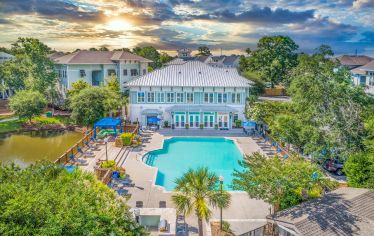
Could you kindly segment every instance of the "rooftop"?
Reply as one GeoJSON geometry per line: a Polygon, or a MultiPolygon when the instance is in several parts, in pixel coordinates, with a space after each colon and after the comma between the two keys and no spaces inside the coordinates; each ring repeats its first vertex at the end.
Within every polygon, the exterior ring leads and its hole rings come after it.
{"type": "Polygon", "coordinates": [[[305,202],[296,206],[279,212],[272,216],[266,217],[271,221],[273,220],[280,226],[295,232],[296,235],[352,235],[356,234],[363,235],[374,235],[374,191],[369,189],[349,188],[341,188],[327,194],[321,198],[305,202]]]}
{"type": "Polygon", "coordinates": [[[239,75],[238,71],[236,69],[226,68],[215,68],[199,61],[190,61],[179,65],[171,65],[154,71],[138,78],[127,83],[127,86],[133,87],[138,86],[159,86],[182,87],[250,87],[253,82],[239,75]]]}
{"type": "Polygon", "coordinates": [[[120,51],[89,51],[84,50],[58,57],[54,59],[56,64],[112,64],[116,61],[125,60],[131,60],[141,62],[152,62],[152,61],[142,57],[133,54],[128,52],[120,51]]]}
{"type": "Polygon", "coordinates": [[[366,64],[373,60],[374,59],[368,56],[362,55],[343,55],[336,58],[342,65],[351,66],[361,66],[366,64]]]}

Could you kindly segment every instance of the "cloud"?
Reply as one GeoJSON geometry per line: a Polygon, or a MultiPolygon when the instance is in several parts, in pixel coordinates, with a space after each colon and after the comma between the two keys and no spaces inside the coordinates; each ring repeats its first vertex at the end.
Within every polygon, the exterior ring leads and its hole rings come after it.
{"type": "Polygon", "coordinates": [[[354,0],[353,5],[352,3],[352,8],[356,10],[358,10],[364,8],[370,8],[374,7],[374,1],[372,0],[354,0]]]}
{"type": "Polygon", "coordinates": [[[0,24],[11,24],[11,21],[5,19],[1,19],[0,17],[0,24]]]}
{"type": "Polygon", "coordinates": [[[0,4],[0,13],[3,13],[5,15],[15,15],[19,14],[30,15],[36,14],[41,17],[49,19],[56,19],[64,21],[73,22],[79,22],[98,21],[103,17],[103,13],[98,11],[88,11],[81,9],[77,6],[71,3],[66,2],[62,1],[46,0],[38,0],[34,1],[24,0],[2,0],[0,4]]]}
{"type": "Polygon", "coordinates": [[[365,33],[364,31],[361,35],[364,37],[359,41],[361,42],[370,43],[374,44],[374,31],[367,31],[365,33]]]}

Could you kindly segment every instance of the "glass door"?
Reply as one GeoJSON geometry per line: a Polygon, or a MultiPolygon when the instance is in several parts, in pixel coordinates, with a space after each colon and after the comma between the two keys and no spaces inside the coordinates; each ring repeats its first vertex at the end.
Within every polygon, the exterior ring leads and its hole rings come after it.
{"type": "Polygon", "coordinates": [[[180,116],[179,115],[175,115],[175,126],[176,128],[180,127],[180,116]]]}

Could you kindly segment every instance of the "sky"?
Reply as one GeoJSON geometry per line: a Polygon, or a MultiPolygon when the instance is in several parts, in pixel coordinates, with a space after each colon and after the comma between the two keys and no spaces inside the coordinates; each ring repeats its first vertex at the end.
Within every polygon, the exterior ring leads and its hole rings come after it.
{"type": "Polygon", "coordinates": [[[255,1],[243,0],[131,0],[0,0],[0,46],[8,47],[19,37],[34,37],[39,39],[55,50],[62,51],[71,51],[75,49],[87,49],[91,47],[105,46],[111,49],[118,48],[132,48],[138,46],[153,46],[160,50],[173,54],[177,49],[186,48],[194,50],[199,46],[206,45],[210,47],[214,54],[220,54],[222,49],[223,54],[243,54],[246,48],[256,49],[257,40],[264,36],[275,35],[283,35],[290,36],[299,46],[299,50],[309,53],[322,44],[327,44],[331,46],[337,55],[358,53],[374,56],[374,0],[298,0],[261,0],[255,1]]]}

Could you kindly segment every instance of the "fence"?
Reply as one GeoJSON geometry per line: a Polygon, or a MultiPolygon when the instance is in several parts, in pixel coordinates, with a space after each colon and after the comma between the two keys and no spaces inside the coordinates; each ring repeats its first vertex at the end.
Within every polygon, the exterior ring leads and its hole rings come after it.
{"type": "Polygon", "coordinates": [[[264,96],[286,96],[287,94],[286,95],[286,90],[283,88],[265,88],[264,91],[264,96]]]}
{"type": "Polygon", "coordinates": [[[69,163],[69,156],[73,155],[74,156],[80,151],[77,149],[81,148],[81,149],[89,143],[94,136],[94,134],[93,130],[89,130],[84,137],[80,140],[66,152],[59,157],[54,163],[59,164],[65,165],[68,161],[69,163]]]}

